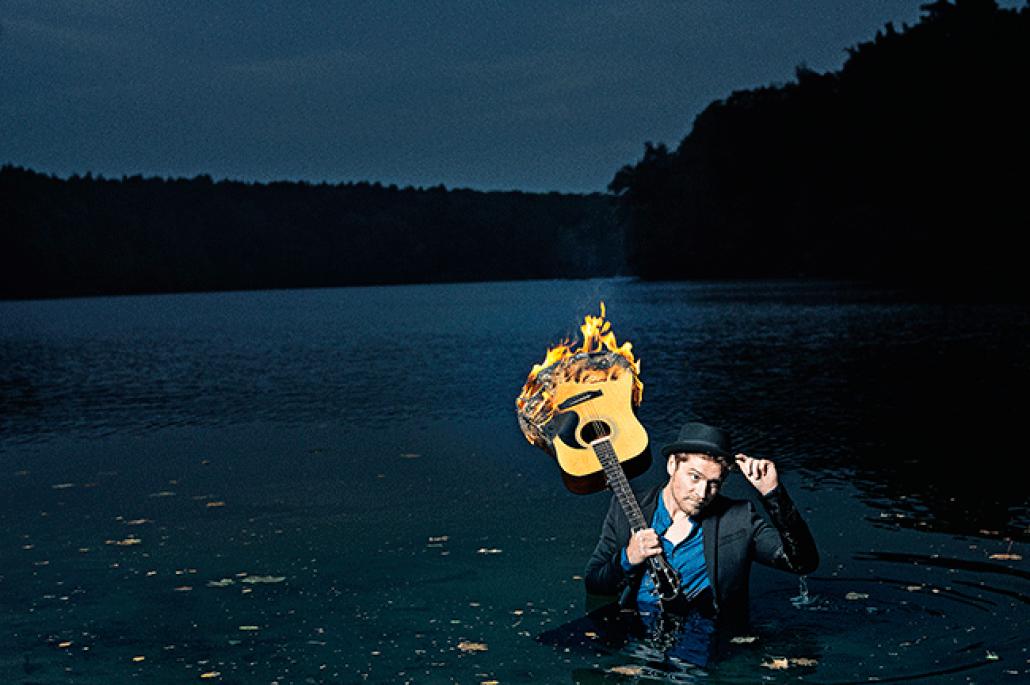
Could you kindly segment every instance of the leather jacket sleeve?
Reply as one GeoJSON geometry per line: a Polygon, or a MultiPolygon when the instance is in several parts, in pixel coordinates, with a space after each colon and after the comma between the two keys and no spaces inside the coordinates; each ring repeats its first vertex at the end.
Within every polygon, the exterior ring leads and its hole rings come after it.
{"type": "Polygon", "coordinates": [[[773,526],[768,525],[757,512],[752,512],[752,524],[755,558],[759,563],[798,574],[807,574],[812,572],[818,567],[819,561],[818,551],[812,534],[784,487],[782,483],[771,492],[761,498],[773,526]]]}
{"type": "Polygon", "coordinates": [[[586,591],[590,593],[610,595],[620,593],[634,576],[643,572],[643,567],[628,572],[624,571],[621,561],[621,553],[629,538],[628,523],[616,499],[613,497],[607,514],[604,521],[598,542],[587,564],[584,575],[586,591]],[[619,530],[625,533],[625,539],[620,539],[619,530]]]}

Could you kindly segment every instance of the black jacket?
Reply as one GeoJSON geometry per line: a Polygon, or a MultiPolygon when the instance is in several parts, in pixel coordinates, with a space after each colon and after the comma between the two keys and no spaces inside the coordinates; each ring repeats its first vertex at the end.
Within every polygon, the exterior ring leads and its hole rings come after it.
{"type": "MultiPolygon", "coordinates": [[[[702,513],[703,550],[718,622],[722,624],[741,624],[746,622],[748,613],[749,579],[752,561],[798,574],[812,573],[818,565],[818,552],[810,531],[784,488],[781,484],[762,500],[773,526],[766,523],[748,500],[736,500],[717,495],[702,513]]],[[[587,591],[594,594],[620,595],[620,605],[634,607],[638,590],[647,566],[642,564],[626,573],[621,566],[621,552],[631,537],[629,522],[617,500],[613,497],[596,547],[586,567],[585,582],[587,591]]],[[[663,486],[656,486],[638,494],[638,501],[646,521],[651,522],[663,486]]]]}

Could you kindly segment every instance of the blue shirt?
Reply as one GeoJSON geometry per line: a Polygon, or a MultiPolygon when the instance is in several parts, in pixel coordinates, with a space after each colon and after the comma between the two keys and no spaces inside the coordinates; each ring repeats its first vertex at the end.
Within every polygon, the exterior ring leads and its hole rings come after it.
{"type": "MultiPolygon", "coordinates": [[[[681,577],[680,587],[685,598],[691,599],[705,589],[710,587],[703,550],[703,532],[701,522],[691,516],[692,529],[687,538],[674,545],[664,538],[664,534],[672,524],[672,519],[665,506],[663,495],[659,494],[658,505],[652,518],[651,526],[659,536],[666,559],[681,577]]],[[[653,593],[654,583],[650,573],[645,573],[637,595],[638,606],[642,608],[659,606],[660,601],[657,595],[653,593]]],[[[621,554],[621,563],[624,570],[629,571],[634,568],[628,561],[625,547],[621,554]]]]}

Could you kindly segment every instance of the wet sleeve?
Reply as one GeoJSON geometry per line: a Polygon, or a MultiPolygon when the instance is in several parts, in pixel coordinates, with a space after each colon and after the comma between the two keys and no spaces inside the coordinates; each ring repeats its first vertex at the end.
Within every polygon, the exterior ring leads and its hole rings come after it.
{"type": "Polygon", "coordinates": [[[586,589],[589,593],[596,594],[610,595],[619,593],[634,575],[641,572],[640,567],[631,567],[627,570],[623,565],[623,550],[628,540],[617,540],[616,521],[618,516],[623,515],[616,499],[613,497],[602,527],[601,534],[585,570],[584,576],[586,589]]]}
{"type": "Polygon", "coordinates": [[[807,574],[812,572],[818,567],[819,559],[817,547],[809,529],[787,492],[784,486],[781,484],[761,498],[772,525],[770,525],[751,507],[751,523],[755,560],[762,564],[799,574],[807,574]]]}

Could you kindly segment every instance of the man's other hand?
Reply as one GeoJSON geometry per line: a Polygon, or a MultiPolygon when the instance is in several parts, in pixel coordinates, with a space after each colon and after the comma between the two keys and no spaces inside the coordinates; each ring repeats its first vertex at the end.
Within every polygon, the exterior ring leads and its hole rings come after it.
{"type": "Polygon", "coordinates": [[[626,553],[628,561],[635,566],[641,563],[650,557],[657,555],[663,550],[657,534],[653,528],[648,528],[639,530],[633,534],[626,548],[626,553]]]}
{"type": "Polygon", "coordinates": [[[743,476],[764,496],[769,493],[778,486],[778,474],[774,463],[768,460],[751,458],[741,452],[734,456],[743,476]]]}

